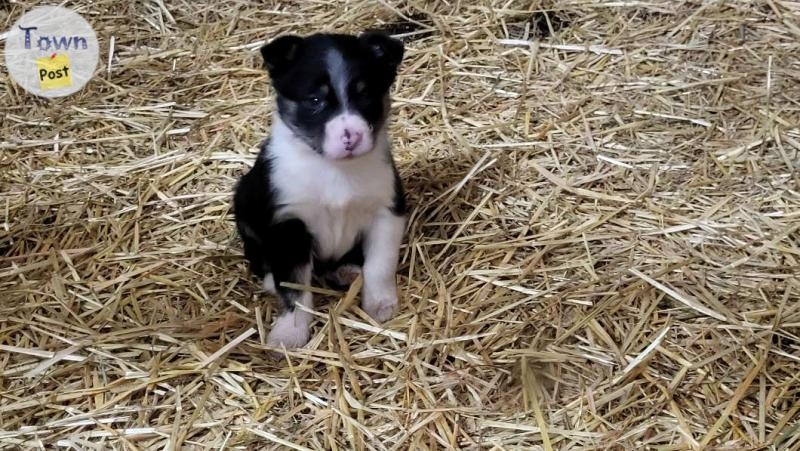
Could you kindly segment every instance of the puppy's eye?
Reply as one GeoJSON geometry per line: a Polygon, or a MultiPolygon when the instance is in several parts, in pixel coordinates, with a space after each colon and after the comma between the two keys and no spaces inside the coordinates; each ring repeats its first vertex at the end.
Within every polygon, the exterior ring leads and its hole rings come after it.
{"type": "Polygon", "coordinates": [[[304,99],[304,103],[306,107],[314,111],[321,111],[325,107],[326,103],[325,98],[319,95],[312,95],[304,99]]]}

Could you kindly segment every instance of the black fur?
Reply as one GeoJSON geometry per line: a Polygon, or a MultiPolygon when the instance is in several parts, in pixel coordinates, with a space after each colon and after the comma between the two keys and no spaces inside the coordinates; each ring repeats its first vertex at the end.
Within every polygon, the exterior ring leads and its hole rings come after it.
{"type": "Polygon", "coordinates": [[[270,270],[268,262],[264,258],[266,253],[264,232],[271,226],[271,219],[275,212],[274,195],[269,183],[270,161],[261,157],[266,151],[267,140],[262,145],[259,155],[250,171],[243,175],[235,189],[233,205],[238,232],[243,241],[245,257],[249,261],[251,273],[262,279],[270,270]]]}
{"type": "Polygon", "coordinates": [[[407,206],[405,196],[405,192],[398,171],[392,160],[392,166],[394,178],[394,195],[392,208],[392,212],[396,215],[400,216],[406,214],[407,210],[407,206]]]}

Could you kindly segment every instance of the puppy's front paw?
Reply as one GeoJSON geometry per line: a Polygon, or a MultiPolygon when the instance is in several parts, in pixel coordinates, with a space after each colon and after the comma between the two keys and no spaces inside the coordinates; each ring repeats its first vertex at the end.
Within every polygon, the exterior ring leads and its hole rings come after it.
{"type": "Polygon", "coordinates": [[[394,314],[397,309],[398,301],[396,285],[392,284],[384,284],[376,288],[373,287],[369,288],[365,287],[363,292],[362,309],[371,317],[378,322],[383,322],[389,320],[394,314]]]}
{"type": "Polygon", "coordinates": [[[295,309],[294,311],[285,313],[278,317],[273,326],[267,338],[267,345],[279,348],[282,346],[288,349],[300,348],[306,344],[309,340],[309,321],[301,317],[303,315],[295,309]]]}

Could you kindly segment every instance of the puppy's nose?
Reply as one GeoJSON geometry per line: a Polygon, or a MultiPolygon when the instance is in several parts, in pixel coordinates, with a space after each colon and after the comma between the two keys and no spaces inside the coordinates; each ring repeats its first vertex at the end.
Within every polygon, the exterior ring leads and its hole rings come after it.
{"type": "Polygon", "coordinates": [[[341,138],[342,142],[345,146],[347,150],[351,150],[358,146],[362,138],[362,133],[360,132],[351,130],[346,128],[341,138]]]}

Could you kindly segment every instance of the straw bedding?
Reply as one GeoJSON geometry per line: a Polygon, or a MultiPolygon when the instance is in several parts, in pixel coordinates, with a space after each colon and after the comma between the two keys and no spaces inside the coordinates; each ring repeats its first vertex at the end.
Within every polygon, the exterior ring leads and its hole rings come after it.
{"type": "MultiPolygon", "coordinates": [[[[706,1],[296,2],[101,0],[69,3],[93,24],[101,40],[102,63],[89,87],[67,99],[45,100],[26,95],[2,70],[0,168],[0,444],[3,448],[141,449],[800,449],[800,82],[800,1],[706,1]],[[393,140],[412,211],[400,269],[401,311],[390,323],[376,325],[358,309],[358,280],[349,293],[320,292],[312,343],[278,361],[270,361],[264,342],[276,305],[248,278],[230,216],[229,202],[234,181],[252,163],[258,143],[268,132],[271,107],[268,81],[255,50],[264,40],[283,32],[356,31],[379,27],[404,36],[408,53],[394,92],[393,140]]],[[[0,20],[6,29],[35,2],[0,2],[0,20]]]]}

